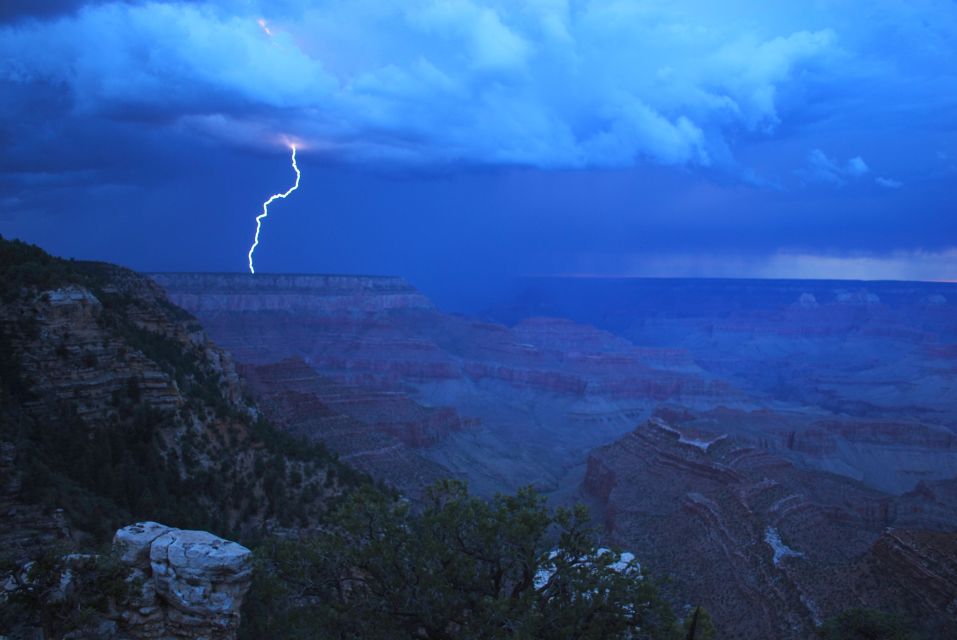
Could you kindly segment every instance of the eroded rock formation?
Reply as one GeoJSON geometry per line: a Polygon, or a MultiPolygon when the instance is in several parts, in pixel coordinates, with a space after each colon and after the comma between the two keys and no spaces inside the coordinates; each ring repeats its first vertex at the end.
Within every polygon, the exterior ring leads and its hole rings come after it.
{"type": "Polygon", "coordinates": [[[180,530],[152,522],[142,522],[119,529],[114,537],[114,549],[122,562],[130,568],[129,582],[137,586],[135,594],[129,601],[117,603],[115,615],[121,633],[133,639],[153,639],[206,638],[210,640],[228,640],[235,637],[240,621],[240,606],[251,583],[252,553],[245,547],[203,531],[180,530]]]}
{"type": "Polygon", "coordinates": [[[291,430],[324,440],[347,461],[410,492],[419,478],[462,475],[479,494],[511,490],[526,483],[551,491],[577,470],[590,448],[624,433],[660,400],[680,400],[692,404],[736,397],[733,387],[713,376],[704,376],[686,350],[635,347],[630,341],[587,325],[554,318],[530,318],[512,327],[441,312],[404,280],[396,278],[369,277],[220,274],[154,274],[174,302],[194,313],[213,338],[235,356],[267,416],[291,430]]]}
{"type": "MultiPolygon", "coordinates": [[[[889,495],[842,476],[811,470],[754,443],[749,436],[735,437],[722,432],[720,414],[695,415],[687,412],[663,410],[622,439],[593,451],[582,486],[604,515],[607,532],[614,541],[639,555],[648,569],[670,575],[676,601],[700,602],[712,613],[719,628],[731,638],[809,638],[815,625],[849,607],[860,606],[899,610],[951,634],[957,629],[946,624],[957,595],[952,578],[955,567],[948,555],[957,542],[951,483],[929,483],[904,496],[889,495]]],[[[772,440],[776,434],[768,427],[763,432],[772,440]]]]}

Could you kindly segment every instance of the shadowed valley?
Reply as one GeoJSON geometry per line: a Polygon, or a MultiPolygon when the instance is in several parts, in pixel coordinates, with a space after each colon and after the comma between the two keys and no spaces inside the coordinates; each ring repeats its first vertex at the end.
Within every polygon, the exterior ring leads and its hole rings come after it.
{"type": "Polygon", "coordinates": [[[803,637],[826,618],[853,606],[899,609],[939,634],[952,628],[954,562],[954,531],[957,526],[957,388],[957,288],[935,284],[778,281],[644,280],[534,280],[522,282],[516,294],[493,305],[484,320],[445,313],[400,278],[342,276],[154,274],[174,302],[193,312],[215,341],[233,354],[258,401],[272,420],[295,433],[324,441],[350,463],[414,496],[438,476],[460,476],[482,495],[533,484],[557,503],[587,499],[610,540],[636,553],[650,569],[675,577],[669,592],[676,602],[701,602],[712,612],[719,627],[742,637],[803,637]]]}

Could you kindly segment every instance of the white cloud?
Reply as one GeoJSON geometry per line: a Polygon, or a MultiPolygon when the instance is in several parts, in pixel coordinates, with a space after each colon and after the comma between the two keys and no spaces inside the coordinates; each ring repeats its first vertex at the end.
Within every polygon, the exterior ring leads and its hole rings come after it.
{"type": "Polygon", "coordinates": [[[869,167],[859,155],[848,160],[845,171],[849,175],[857,177],[861,176],[869,172],[869,167]]]}
{"type": "Polygon", "coordinates": [[[651,277],[714,277],[737,278],[805,279],[876,280],[913,280],[957,282],[957,246],[937,251],[904,250],[875,253],[821,253],[783,250],[764,255],[743,256],[739,254],[698,253],[690,254],[647,254],[587,256],[578,261],[578,272],[570,275],[651,277]]]}
{"type": "Polygon", "coordinates": [[[837,162],[828,157],[824,152],[819,149],[814,149],[808,154],[807,161],[807,168],[804,174],[810,181],[825,183],[837,186],[844,184],[843,171],[837,162]]]}
{"type": "Polygon", "coordinates": [[[880,186],[891,189],[898,189],[902,187],[903,183],[897,180],[889,178],[881,177],[876,177],[875,182],[880,186]]]}
{"type": "Polygon", "coordinates": [[[423,3],[409,11],[410,22],[420,27],[430,35],[459,42],[464,41],[469,51],[471,67],[479,70],[499,70],[520,69],[525,63],[532,48],[527,40],[503,23],[502,17],[494,8],[477,4],[469,0],[445,0],[441,2],[423,3]]]}
{"type": "Polygon", "coordinates": [[[852,157],[842,164],[837,160],[828,156],[821,149],[813,149],[808,155],[805,167],[797,172],[799,176],[809,182],[837,186],[842,186],[850,179],[856,179],[868,173],[870,169],[861,156],[852,157]]]}
{"type": "Polygon", "coordinates": [[[264,143],[285,132],[346,157],[422,163],[455,161],[543,166],[629,166],[642,162],[733,167],[732,140],[742,134],[763,136],[775,130],[787,115],[778,96],[820,70],[836,50],[837,35],[829,29],[791,29],[769,25],[737,26],[737,18],[753,15],[746,7],[716,23],[706,6],[684,6],[601,0],[578,4],[555,0],[518,3],[502,0],[410,0],[398,4],[373,0],[309,3],[292,0],[280,4],[226,3],[234,12],[206,3],[100,4],[52,22],[27,23],[0,28],[0,80],[26,87],[33,82],[62,82],[73,98],[73,116],[146,117],[203,125],[198,131],[232,140],[229,123],[237,125],[236,136],[271,130],[264,143]],[[268,13],[269,35],[257,21],[268,13]]]}

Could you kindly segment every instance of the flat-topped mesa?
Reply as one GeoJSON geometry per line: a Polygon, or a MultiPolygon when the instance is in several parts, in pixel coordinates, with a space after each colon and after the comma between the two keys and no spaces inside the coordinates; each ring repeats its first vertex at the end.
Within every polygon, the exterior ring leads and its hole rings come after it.
{"type": "Polygon", "coordinates": [[[196,314],[205,314],[218,312],[279,311],[295,312],[302,311],[370,313],[394,310],[434,311],[434,305],[403,278],[387,276],[266,274],[192,273],[158,273],[148,275],[165,289],[174,303],[196,314]]]}

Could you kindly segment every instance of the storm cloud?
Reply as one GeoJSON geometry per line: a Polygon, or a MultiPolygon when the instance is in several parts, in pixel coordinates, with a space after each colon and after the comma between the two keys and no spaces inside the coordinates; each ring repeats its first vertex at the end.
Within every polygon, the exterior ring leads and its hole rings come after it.
{"type": "MultiPolygon", "coordinates": [[[[424,164],[453,162],[544,167],[621,167],[643,162],[737,169],[733,146],[742,138],[774,136],[792,117],[799,120],[837,85],[885,71],[865,48],[869,34],[843,35],[835,26],[844,16],[812,11],[800,21],[756,20],[758,4],[744,1],[718,11],[705,2],[665,3],[539,1],[524,3],[465,0],[416,0],[400,3],[358,0],[352,2],[214,3],[97,3],[43,20],[18,21],[0,29],[0,80],[8,91],[25,97],[2,106],[4,121],[30,125],[36,103],[57,96],[58,118],[102,118],[163,124],[234,143],[264,146],[290,135],[320,151],[351,161],[424,164]]],[[[920,38],[922,33],[900,33],[898,38],[920,38]]]]}
{"type": "Polygon", "coordinates": [[[957,222],[952,213],[957,129],[957,4],[949,0],[795,3],[601,0],[318,0],[198,0],[190,2],[59,1],[3,3],[0,20],[0,229],[75,255],[112,259],[145,268],[241,269],[257,204],[287,180],[286,144],[298,143],[304,186],[271,224],[262,259],[263,269],[350,270],[434,276],[436,262],[510,273],[581,271],[597,264],[626,273],[634,255],[676,256],[704,275],[716,270],[690,255],[734,256],[743,273],[780,273],[752,267],[781,255],[822,256],[818,270],[835,267],[843,255],[870,269],[871,260],[922,261],[928,274],[952,258],[957,222]],[[202,246],[187,226],[219,240],[202,246]]]}

